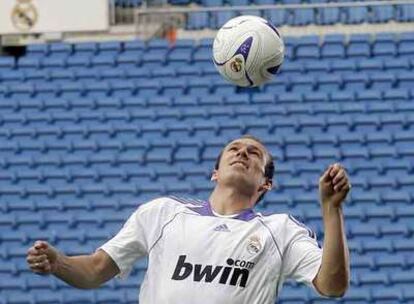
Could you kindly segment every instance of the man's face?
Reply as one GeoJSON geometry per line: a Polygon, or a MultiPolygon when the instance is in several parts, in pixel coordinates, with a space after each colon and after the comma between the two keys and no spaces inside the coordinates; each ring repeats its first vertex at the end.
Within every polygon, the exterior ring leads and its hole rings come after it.
{"type": "Polygon", "coordinates": [[[244,193],[262,190],[261,186],[266,183],[265,170],[266,163],[268,159],[268,153],[265,147],[260,143],[253,139],[247,138],[241,138],[233,141],[224,148],[220,161],[218,170],[214,171],[212,179],[224,185],[230,185],[237,188],[244,193]]]}

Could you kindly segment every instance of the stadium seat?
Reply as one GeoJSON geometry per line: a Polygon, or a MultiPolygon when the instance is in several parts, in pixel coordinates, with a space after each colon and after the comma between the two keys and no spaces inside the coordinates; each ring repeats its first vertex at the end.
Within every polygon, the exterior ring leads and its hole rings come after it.
{"type": "Polygon", "coordinates": [[[389,5],[386,5],[382,6],[375,6],[371,7],[372,13],[370,20],[370,22],[377,23],[385,23],[390,21],[391,20],[395,19],[395,11],[393,6],[389,5]]]}
{"type": "Polygon", "coordinates": [[[313,8],[308,8],[300,9],[300,8],[292,11],[290,18],[288,18],[287,23],[290,25],[299,26],[303,26],[316,23],[315,22],[315,12],[313,8]]]}
{"type": "Polygon", "coordinates": [[[340,13],[340,9],[335,7],[323,7],[325,8],[320,8],[318,9],[319,13],[319,22],[317,23],[324,25],[332,25],[340,22],[341,21],[340,17],[341,15],[340,13]]]}
{"type": "Polygon", "coordinates": [[[272,10],[274,9],[269,9],[264,12],[264,14],[267,20],[269,20],[274,25],[277,27],[286,24],[286,14],[287,14],[286,10],[282,9],[272,10]]]}
{"type": "Polygon", "coordinates": [[[106,42],[102,42],[98,44],[98,50],[99,54],[113,55],[112,56],[119,54],[122,50],[122,43],[119,41],[108,41],[106,42]]]}
{"type": "Polygon", "coordinates": [[[364,23],[368,21],[368,7],[366,6],[356,6],[358,7],[353,7],[341,8],[344,12],[346,20],[346,23],[351,24],[357,24],[364,23]]]}
{"type": "Polygon", "coordinates": [[[398,7],[398,9],[397,18],[396,19],[401,22],[409,22],[414,20],[414,5],[412,4],[404,4],[398,7]]]}
{"type": "Polygon", "coordinates": [[[368,59],[362,59],[357,61],[357,69],[360,71],[382,71],[383,67],[383,60],[379,58],[370,58],[368,59]]]}
{"type": "MultiPolygon", "coordinates": [[[[378,73],[373,73],[369,75],[370,81],[370,88],[373,89],[384,90],[393,88],[395,85],[396,80],[393,74],[385,74],[380,72],[378,73]]],[[[414,81],[414,76],[413,79],[414,81]]]]}
{"type": "Polygon", "coordinates": [[[187,29],[190,30],[196,30],[206,28],[209,26],[209,17],[208,13],[204,12],[193,12],[195,13],[190,13],[188,18],[187,25],[187,29]]]}
{"type": "Polygon", "coordinates": [[[212,28],[218,29],[222,26],[229,20],[235,17],[236,17],[236,13],[233,11],[219,11],[215,13],[214,13],[212,17],[213,18],[212,23],[212,28]]]}

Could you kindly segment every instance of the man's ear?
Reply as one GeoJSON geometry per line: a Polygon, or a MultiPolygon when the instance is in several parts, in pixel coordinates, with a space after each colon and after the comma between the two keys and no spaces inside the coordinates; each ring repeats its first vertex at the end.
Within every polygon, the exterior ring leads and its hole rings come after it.
{"type": "Polygon", "coordinates": [[[263,190],[268,191],[272,189],[272,185],[273,185],[272,181],[268,179],[266,179],[265,183],[260,186],[259,188],[259,192],[263,190]]]}
{"type": "Polygon", "coordinates": [[[211,177],[211,181],[217,181],[218,177],[218,173],[217,170],[213,170],[211,177]]]}

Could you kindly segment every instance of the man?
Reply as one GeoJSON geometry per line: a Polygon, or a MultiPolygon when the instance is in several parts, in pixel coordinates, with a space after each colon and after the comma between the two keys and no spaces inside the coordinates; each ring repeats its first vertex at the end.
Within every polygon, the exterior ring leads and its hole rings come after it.
{"type": "Polygon", "coordinates": [[[77,288],[96,288],[115,276],[126,277],[137,259],[149,255],[148,271],[142,285],[139,299],[141,304],[156,303],[238,303],[274,303],[285,280],[291,278],[313,287],[323,296],[340,297],[346,292],[349,280],[349,261],[341,207],[351,187],[345,170],[338,164],[329,166],[319,180],[320,200],[325,230],[324,250],[319,248],[312,232],[292,217],[285,214],[266,216],[256,213],[251,208],[271,189],[274,166],[271,155],[259,140],[248,135],[230,142],[223,150],[219,157],[211,178],[216,184],[207,202],[202,203],[176,198],[163,197],[142,205],[134,212],[117,235],[91,255],[68,257],[44,241],[38,241],[28,251],[27,261],[33,272],[43,274],[52,274],[77,288]]]}

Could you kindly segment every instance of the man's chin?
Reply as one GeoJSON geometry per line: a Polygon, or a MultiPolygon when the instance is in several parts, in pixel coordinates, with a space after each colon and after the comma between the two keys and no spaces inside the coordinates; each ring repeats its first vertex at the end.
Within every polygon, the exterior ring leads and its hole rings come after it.
{"type": "Polygon", "coordinates": [[[254,187],[251,182],[251,179],[245,172],[237,170],[236,172],[233,171],[232,173],[226,176],[225,180],[225,184],[229,185],[233,185],[238,188],[243,189],[247,189],[253,186],[254,187]]]}

